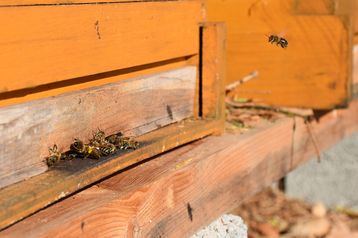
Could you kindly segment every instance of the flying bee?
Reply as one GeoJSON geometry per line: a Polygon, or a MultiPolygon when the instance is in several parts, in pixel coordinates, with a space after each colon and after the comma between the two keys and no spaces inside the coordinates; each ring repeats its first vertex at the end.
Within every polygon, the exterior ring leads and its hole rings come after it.
{"type": "Polygon", "coordinates": [[[268,42],[272,44],[275,43],[277,44],[275,45],[279,45],[283,48],[289,47],[288,46],[288,41],[282,37],[280,37],[276,35],[270,35],[268,41],[268,42]]]}
{"type": "Polygon", "coordinates": [[[52,166],[53,165],[60,160],[61,160],[62,155],[61,151],[60,153],[56,144],[54,144],[52,148],[49,148],[49,152],[50,154],[49,156],[45,158],[45,161],[48,166],[52,166]]]}
{"type": "Polygon", "coordinates": [[[269,37],[269,41],[268,42],[272,43],[279,42],[279,38],[280,39],[278,36],[274,35],[270,35],[269,37]]]}
{"type": "Polygon", "coordinates": [[[70,149],[74,152],[85,158],[89,157],[92,158],[96,159],[100,159],[102,155],[100,150],[98,147],[91,145],[85,144],[80,140],[76,138],[75,140],[74,138],[74,143],[71,144],[70,149]]]}

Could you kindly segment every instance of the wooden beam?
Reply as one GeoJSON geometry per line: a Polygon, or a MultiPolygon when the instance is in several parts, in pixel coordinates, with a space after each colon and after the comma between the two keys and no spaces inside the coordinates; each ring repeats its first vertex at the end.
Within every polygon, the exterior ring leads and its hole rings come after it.
{"type": "Polygon", "coordinates": [[[125,171],[56,204],[22,221],[3,231],[0,236],[11,237],[53,237],[82,236],[97,237],[106,236],[133,237],[183,237],[191,235],[200,228],[222,214],[234,208],[257,191],[277,180],[317,153],[312,142],[312,135],[316,137],[321,151],[358,130],[358,100],[351,103],[348,109],[335,110],[326,114],[317,122],[310,123],[308,127],[301,118],[286,118],[260,128],[254,129],[245,134],[227,134],[217,137],[209,137],[167,153],[132,169],[125,171]],[[189,219],[188,210],[189,205],[192,209],[193,220],[189,219]]]}
{"type": "Polygon", "coordinates": [[[199,47],[199,22],[203,20],[200,1],[149,1],[143,2],[127,1],[110,4],[86,4],[59,6],[61,5],[30,7],[0,7],[0,18],[3,30],[6,34],[0,38],[1,82],[0,93],[8,92],[101,73],[121,69],[197,54],[199,47]]]}
{"type": "Polygon", "coordinates": [[[156,74],[134,78],[84,90],[77,91],[50,98],[28,102],[23,104],[0,108],[0,150],[1,154],[0,161],[0,188],[46,171],[47,167],[43,160],[49,154],[48,149],[56,143],[61,151],[67,150],[75,137],[87,141],[98,127],[109,135],[121,131],[128,135],[137,136],[170,124],[193,116],[194,98],[197,67],[191,66],[181,68],[156,74]]]}

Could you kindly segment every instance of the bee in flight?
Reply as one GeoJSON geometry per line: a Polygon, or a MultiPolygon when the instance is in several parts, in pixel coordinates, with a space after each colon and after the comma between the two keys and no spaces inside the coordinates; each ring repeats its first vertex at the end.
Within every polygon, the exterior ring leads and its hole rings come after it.
{"type": "Polygon", "coordinates": [[[275,43],[277,44],[275,45],[279,45],[283,48],[286,48],[288,45],[288,41],[285,39],[276,35],[270,35],[268,41],[268,42],[272,44],[275,43]]]}

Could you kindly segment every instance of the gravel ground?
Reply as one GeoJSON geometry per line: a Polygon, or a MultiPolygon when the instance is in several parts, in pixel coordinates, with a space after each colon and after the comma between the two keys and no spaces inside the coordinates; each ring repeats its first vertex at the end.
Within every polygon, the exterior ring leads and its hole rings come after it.
{"type": "Polygon", "coordinates": [[[286,191],[289,196],[303,199],[310,202],[322,202],[327,206],[332,208],[339,207],[347,207],[358,211],[358,195],[357,191],[358,181],[358,133],[355,133],[354,135],[343,140],[328,150],[323,153],[321,164],[314,159],[308,162],[292,172],[287,177],[286,191]]]}
{"type": "Polygon", "coordinates": [[[191,237],[192,238],[247,238],[247,227],[244,223],[241,217],[229,214],[225,214],[219,218],[206,227],[201,230],[191,237]]]}

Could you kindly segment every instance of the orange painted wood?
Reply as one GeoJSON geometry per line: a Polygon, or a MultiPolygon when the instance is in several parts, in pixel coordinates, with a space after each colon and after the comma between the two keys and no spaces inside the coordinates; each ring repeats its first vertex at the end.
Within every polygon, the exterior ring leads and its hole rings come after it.
{"type": "Polygon", "coordinates": [[[330,14],[334,14],[336,9],[336,3],[339,3],[343,1],[341,0],[318,0],[314,1],[306,0],[294,0],[293,5],[293,6],[295,13],[302,14],[325,14],[329,15],[330,14]]]}
{"type": "Polygon", "coordinates": [[[150,64],[113,71],[91,76],[87,76],[75,79],[44,85],[37,87],[3,93],[0,93],[0,107],[17,104],[34,100],[56,96],[61,94],[103,85],[110,83],[116,82],[130,78],[138,77],[149,74],[158,73],[169,70],[175,69],[186,66],[191,65],[197,66],[197,63],[189,62],[192,57],[183,57],[150,64]]]}
{"type": "Polygon", "coordinates": [[[46,171],[47,167],[43,160],[48,154],[48,148],[56,143],[62,151],[68,149],[74,138],[89,139],[94,131],[99,128],[108,134],[112,134],[121,131],[128,135],[137,136],[173,123],[193,116],[194,98],[197,68],[193,66],[188,66],[178,69],[151,75],[125,80],[110,84],[65,94],[50,98],[33,101],[13,106],[0,108],[0,161],[0,188],[46,171]]]}
{"type": "Polygon", "coordinates": [[[358,43],[358,1],[356,0],[354,2],[354,11],[353,15],[354,19],[353,25],[354,23],[354,30],[355,28],[354,32],[355,38],[355,40],[356,38],[355,43],[358,43]]]}
{"type": "Polygon", "coordinates": [[[203,25],[202,30],[202,105],[202,116],[209,118],[218,118],[225,119],[225,106],[224,102],[225,80],[225,61],[226,47],[225,43],[226,35],[225,23],[208,23],[203,25]]]}
{"type": "MultiPolygon", "coordinates": [[[[24,220],[1,232],[0,236],[9,237],[76,237],[80,236],[93,237],[187,237],[225,212],[230,211],[251,195],[280,178],[299,165],[313,156],[316,152],[306,125],[301,118],[286,118],[244,134],[227,134],[217,137],[209,137],[174,150],[136,167],[116,175],[52,206],[24,220]],[[188,203],[193,210],[193,221],[189,219],[187,208],[188,203]]],[[[358,130],[358,101],[354,100],[347,109],[335,110],[320,118],[319,123],[314,122],[310,125],[322,151],[358,130]]]]}
{"type": "Polygon", "coordinates": [[[5,227],[41,209],[50,204],[75,192],[103,178],[139,162],[179,146],[217,132],[223,122],[212,120],[198,120],[188,119],[151,132],[140,136],[135,139],[140,142],[140,146],[137,150],[118,153],[110,157],[99,160],[82,160],[78,159],[70,161],[63,161],[44,173],[27,180],[8,186],[0,190],[0,229],[5,227]]]}
{"type": "Polygon", "coordinates": [[[194,55],[198,53],[199,43],[198,39],[199,31],[198,23],[203,19],[201,5],[199,1],[176,1],[134,2],[126,2],[107,4],[86,4],[62,6],[55,5],[51,6],[5,7],[0,7],[0,20],[3,32],[7,32],[0,39],[0,63],[1,79],[0,93],[32,87],[95,74],[147,64],[175,58],[194,55]]]}
{"type": "MultiPolygon", "coordinates": [[[[351,74],[350,70],[351,60],[351,35],[349,21],[346,21],[348,15],[306,14],[300,14],[294,11],[294,1],[278,0],[265,1],[249,0],[240,1],[232,0],[219,1],[213,0],[207,0],[208,20],[213,21],[224,21],[227,26],[227,84],[245,77],[254,71],[258,71],[258,77],[238,87],[235,93],[244,98],[251,98],[260,103],[266,103],[274,105],[313,108],[332,108],[338,105],[345,105],[350,98],[351,74]],[[289,41],[289,46],[285,49],[268,42],[268,37],[272,34],[282,36],[289,41]]],[[[304,2],[311,3],[317,1],[301,1],[301,9],[305,7],[304,2]]],[[[316,6],[312,6],[315,11],[316,6]]]]}

